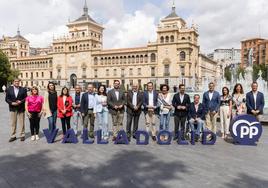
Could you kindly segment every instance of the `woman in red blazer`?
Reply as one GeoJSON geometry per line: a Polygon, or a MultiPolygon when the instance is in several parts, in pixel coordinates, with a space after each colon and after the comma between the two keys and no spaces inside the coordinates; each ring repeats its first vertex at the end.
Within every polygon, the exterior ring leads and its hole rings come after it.
{"type": "Polygon", "coordinates": [[[60,96],[58,96],[57,104],[58,112],[58,118],[62,119],[61,120],[63,133],[64,136],[66,133],[66,124],[67,126],[67,130],[71,128],[70,124],[70,120],[72,115],[72,102],[73,104],[72,98],[73,97],[69,96],[69,89],[67,87],[63,87],[60,96]]]}

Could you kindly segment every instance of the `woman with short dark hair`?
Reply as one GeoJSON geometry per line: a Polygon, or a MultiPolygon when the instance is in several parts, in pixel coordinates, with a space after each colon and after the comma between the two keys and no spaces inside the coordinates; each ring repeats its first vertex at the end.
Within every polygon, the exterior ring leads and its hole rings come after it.
{"type": "Polygon", "coordinates": [[[94,113],[96,113],[97,121],[98,119],[99,129],[102,130],[102,139],[108,140],[109,136],[108,123],[108,117],[109,113],[107,103],[107,99],[106,88],[104,85],[100,85],[98,88],[97,93],[98,93],[95,97],[96,99],[96,103],[94,109],[94,113]]]}
{"type": "MultiPolygon", "coordinates": [[[[160,131],[163,130],[169,130],[169,124],[172,107],[172,97],[170,93],[169,92],[169,86],[165,84],[163,85],[161,85],[160,90],[161,92],[158,96],[158,104],[160,107],[160,131]]],[[[167,137],[163,138],[162,136],[161,140],[165,139],[166,141],[167,137]]]]}

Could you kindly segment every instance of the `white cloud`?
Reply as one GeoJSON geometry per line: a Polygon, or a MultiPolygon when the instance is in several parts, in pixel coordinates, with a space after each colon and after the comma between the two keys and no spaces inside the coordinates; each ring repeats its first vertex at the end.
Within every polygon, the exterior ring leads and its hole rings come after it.
{"type": "MultiPolygon", "coordinates": [[[[262,0],[255,1],[251,0],[188,0],[176,0],[177,14],[185,19],[190,26],[193,21],[199,26],[199,43],[203,52],[209,52],[217,48],[223,48],[240,47],[240,41],[246,38],[259,36],[268,37],[268,27],[267,23],[268,15],[268,0],[262,0]]],[[[135,12],[127,12],[129,0],[98,0],[88,0],[88,5],[90,13],[93,19],[105,26],[104,39],[104,44],[105,48],[142,46],[147,44],[148,41],[154,41],[156,37],[156,26],[160,19],[170,13],[172,2],[171,0],[145,0],[135,2],[140,5],[135,12]]],[[[21,33],[29,39],[34,46],[43,46],[52,41],[53,33],[58,36],[62,30],[62,36],[66,31],[63,29],[69,18],[73,20],[81,16],[84,0],[29,0],[25,1],[21,0],[0,0],[0,36],[5,35],[15,35],[18,25],[20,25],[21,33]]]]}
{"type": "Polygon", "coordinates": [[[65,25],[61,25],[63,26],[60,26],[53,28],[52,29],[41,33],[35,34],[30,33],[26,35],[25,34],[25,38],[29,40],[31,45],[31,47],[47,47],[51,45],[53,40],[53,37],[57,38],[63,36],[63,35],[68,33],[68,30],[66,26],[65,25]]]}
{"type": "Polygon", "coordinates": [[[135,15],[126,14],[121,20],[111,19],[104,25],[106,29],[104,33],[104,46],[107,48],[122,48],[140,46],[146,46],[149,40],[150,41],[155,41],[156,39],[156,33],[155,18],[151,16],[146,15],[143,11],[137,11],[133,14],[135,15]]]}

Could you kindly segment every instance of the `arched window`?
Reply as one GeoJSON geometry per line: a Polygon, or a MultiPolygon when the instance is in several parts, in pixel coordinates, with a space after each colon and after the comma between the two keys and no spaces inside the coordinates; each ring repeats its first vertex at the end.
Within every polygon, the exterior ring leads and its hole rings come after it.
{"type": "Polygon", "coordinates": [[[164,37],[162,35],[160,39],[161,43],[164,43],[164,37]]]}
{"type": "Polygon", "coordinates": [[[143,56],[144,55],[141,55],[140,58],[140,62],[143,63],[143,59],[144,61],[143,56]]]}
{"type": "Polygon", "coordinates": [[[84,37],[85,36],[85,32],[82,32],[82,36],[84,37]]]}
{"type": "Polygon", "coordinates": [[[182,37],[181,40],[186,40],[186,38],[184,37],[182,37]]]}
{"type": "Polygon", "coordinates": [[[165,42],[168,43],[169,41],[169,36],[166,36],[165,38],[165,42]]]}
{"type": "Polygon", "coordinates": [[[174,42],[174,37],[173,34],[170,38],[170,42],[174,42]]]}
{"type": "Polygon", "coordinates": [[[136,55],[136,63],[139,63],[139,55],[136,55]]]}
{"type": "Polygon", "coordinates": [[[186,57],[186,53],[183,51],[181,51],[180,54],[180,61],[185,61],[186,57]]]}
{"type": "Polygon", "coordinates": [[[151,62],[155,62],[156,61],[156,57],[155,53],[152,53],[151,56],[151,62]]]}

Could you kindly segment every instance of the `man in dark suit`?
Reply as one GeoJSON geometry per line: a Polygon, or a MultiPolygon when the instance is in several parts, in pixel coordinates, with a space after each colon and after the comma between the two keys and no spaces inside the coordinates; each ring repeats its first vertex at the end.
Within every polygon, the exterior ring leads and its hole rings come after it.
{"type": "Polygon", "coordinates": [[[148,82],[147,85],[147,91],[144,92],[143,99],[143,104],[145,116],[146,130],[149,134],[149,132],[151,128],[153,142],[154,141],[156,141],[156,122],[155,122],[157,111],[158,105],[157,107],[158,99],[158,94],[153,88],[153,84],[152,82],[148,82]]]}
{"type": "Polygon", "coordinates": [[[16,140],[16,135],[17,123],[17,119],[20,125],[20,137],[21,141],[24,141],[25,139],[25,102],[27,95],[27,90],[24,88],[20,86],[20,81],[19,79],[15,79],[12,86],[9,87],[6,92],[6,96],[5,101],[9,104],[9,108],[11,120],[11,126],[12,130],[11,137],[8,142],[12,142],[16,140]]]}
{"type": "Polygon", "coordinates": [[[120,82],[119,80],[115,80],[114,83],[114,89],[110,90],[107,95],[107,102],[109,111],[112,116],[113,126],[113,140],[114,142],[116,138],[119,130],[123,129],[123,121],[124,113],[125,95],[124,93],[121,89],[120,91],[120,82]]]}
{"type": "Polygon", "coordinates": [[[215,85],[212,81],[210,84],[209,82],[209,90],[203,94],[203,102],[202,102],[205,109],[205,113],[206,113],[205,117],[206,121],[206,128],[215,133],[216,134],[217,129],[216,125],[217,115],[219,111],[220,103],[220,96],[219,92],[215,91],[215,85]]]}
{"type": "Polygon", "coordinates": [[[251,86],[252,90],[246,94],[246,98],[247,114],[249,114],[254,115],[259,121],[261,116],[263,114],[263,110],[265,102],[264,101],[264,97],[263,93],[259,92],[258,90],[258,86],[257,82],[253,82],[251,86]]]}
{"type": "Polygon", "coordinates": [[[190,104],[189,108],[188,117],[189,122],[191,129],[191,130],[195,132],[195,139],[197,142],[200,136],[201,129],[204,127],[205,113],[204,107],[203,107],[202,103],[198,102],[200,101],[200,97],[197,93],[195,96],[194,94],[194,102],[190,104]],[[197,128],[195,128],[195,125],[197,125],[197,128]]]}
{"type": "Polygon", "coordinates": [[[179,126],[182,133],[182,139],[184,139],[185,129],[185,123],[187,119],[189,104],[190,106],[190,98],[188,94],[185,94],[185,86],[184,84],[180,84],[179,87],[179,93],[175,94],[172,101],[172,105],[173,105],[175,109],[174,116],[174,125],[175,123],[174,129],[174,133],[175,135],[174,140],[178,139],[178,136],[179,126]]]}
{"type": "Polygon", "coordinates": [[[127,135],[130,142],[131,134],[131,130],[132,120],[134,121],[133,124],[133,133],[132,131],[133,138],[135,138],[135,134],[138,129],[139,118],[141,113],[141,108],[143,101],[143,94],[139,91],[138,90],[138,84],[134,83],[132,86],[132,91],[129,91],[127,95],[127,111],[126,109],[127,115],[127,128],[126,126],[127,131],[127,135]]]}
{"type": "Polygon", "coordinates": [[[90,125],[89,136],[90,138],[94,138],[94,125],[96,113],[95,115],[94,110],[96,104],[96,100],[94,91],[94,87],[93,84],[89,84],[88,87],[88,92],[84,93],[82,96],[80,107],[80,111],[82,116],[83,122],[83,128],[88,128],[88,123],[90,120],[90,125]]]}

